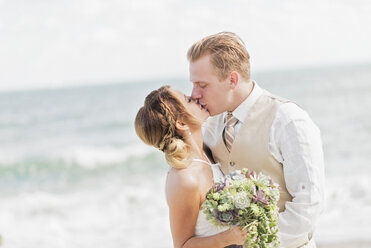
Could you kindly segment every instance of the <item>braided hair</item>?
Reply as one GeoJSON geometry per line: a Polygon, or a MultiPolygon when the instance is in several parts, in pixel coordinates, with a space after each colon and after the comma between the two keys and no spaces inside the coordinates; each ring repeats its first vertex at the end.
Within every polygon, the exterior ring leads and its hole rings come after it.
{"type": "Polygon", "coordinates": [[[190,113],[187,110],[181,100],[169,91],[170,86],[163,86],[158,89],[151,92],[145,99],[144,106],[140,108],[136,116],[135,123],[135,129],[138,136],[143,142],[156,148],[164,152],[167,163],[174,168],[184,168],[188,166],[190,162],[190,151],[189,146],[185,143],[182,134],[176,129],[176,121],[180,119],[188,121],[188,123],[200,125],[199,121],[190,113]]]}

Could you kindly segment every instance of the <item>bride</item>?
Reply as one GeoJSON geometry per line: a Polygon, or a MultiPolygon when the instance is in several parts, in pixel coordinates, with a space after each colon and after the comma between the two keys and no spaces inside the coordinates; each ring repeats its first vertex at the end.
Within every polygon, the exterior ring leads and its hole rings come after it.
{"type": "Polygon", "coordinates": [[[166,181],[166,196],[169,209],[170,224],[174,247],[200,247],[204,248],[211,247],[233,247],[243,244],[247,233],[238,227],[223,228],[217,227],[207,220],[201,209],[201,205],[205,199],[206,194],[216,179],[222,176],[219,165],[210,163],[211,158],[207,156],[203,148],[203,143],[201,127],[203,122],[208,118],[209,113],[199,105],[183,94],[167,86],[163,86],[157,90],[152,91],[146,98],[143,107],[138,111],[135,121],[135,129],[137,134],[143,142],[164,152],[166,160],[170,166],[166,181]]]}

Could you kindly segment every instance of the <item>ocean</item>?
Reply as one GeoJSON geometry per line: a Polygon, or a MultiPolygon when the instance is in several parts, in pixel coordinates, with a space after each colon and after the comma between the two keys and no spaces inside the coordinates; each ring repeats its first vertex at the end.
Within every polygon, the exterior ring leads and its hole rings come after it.
{"type": "MultiPolygon", "coordinates": [[[[120,247],[147,247],[170,248],[172,244],[164,188],[167,166],[161,152],[145,145],[137,138],[134,129],[134,118],[148,93],[162,85],[168,84],[189,94],[191,90],[191,84],[186,78],[127,83],[26,91],[0,92],[0,225],[1,247],[8,248],[35,247],[39,248],[120,247]]],[[[321,131],[325,156],[326,180],[326,209],[318,224],[314,238],[320,243],[359,240],[371,240],[371,167],[371,64],[301,69],[281,71],[257,72],[252,76],[262,88],[292,100],[308,112],[321,131]]]]}

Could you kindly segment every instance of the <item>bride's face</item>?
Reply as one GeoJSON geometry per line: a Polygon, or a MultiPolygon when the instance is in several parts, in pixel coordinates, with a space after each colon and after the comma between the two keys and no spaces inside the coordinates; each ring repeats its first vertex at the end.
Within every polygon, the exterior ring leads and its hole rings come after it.
{"type": "Polygon", "coordinates": [[[169,90],[182,101],[187,110],[199,120],[202,122],[206,121],[206,119],[210,116],[208,111],[195,101],[193,100],[188,96],[177,90],[172,89],[170,88],[169,90]]]}

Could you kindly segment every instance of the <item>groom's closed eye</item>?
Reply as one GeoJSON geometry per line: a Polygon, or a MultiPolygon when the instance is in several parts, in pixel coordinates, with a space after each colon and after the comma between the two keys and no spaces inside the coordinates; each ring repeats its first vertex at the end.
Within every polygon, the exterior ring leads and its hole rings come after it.
{"type": "Polygon", "coordinates": [[[203,82],[198,82],[194,84],[197,85],[199,88],[204,89],[207,85],[207,83],[203,82]]]}

